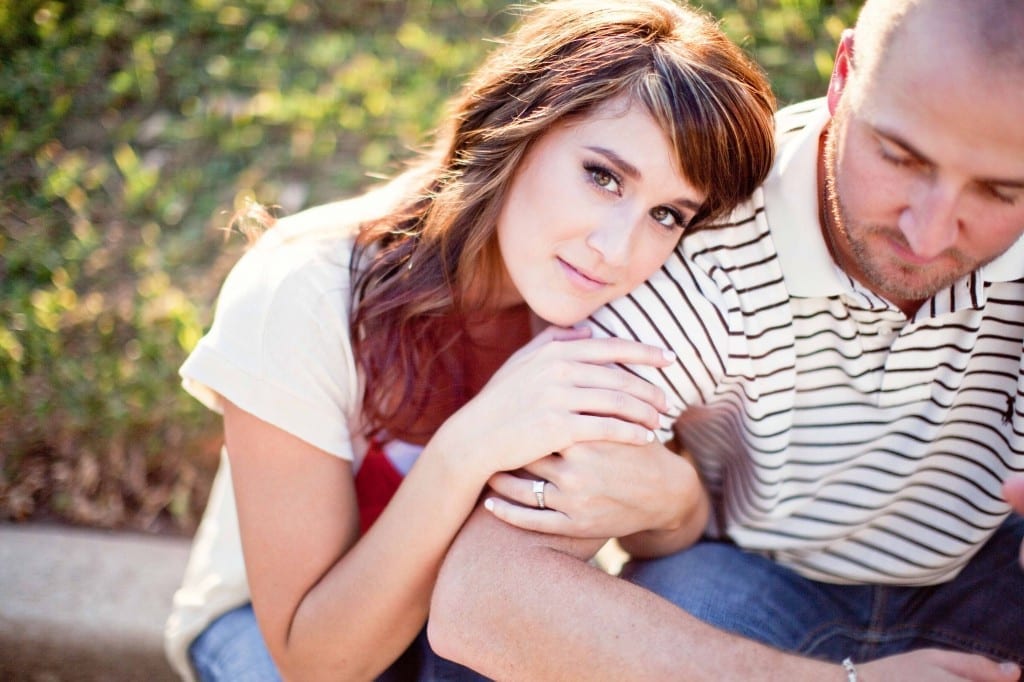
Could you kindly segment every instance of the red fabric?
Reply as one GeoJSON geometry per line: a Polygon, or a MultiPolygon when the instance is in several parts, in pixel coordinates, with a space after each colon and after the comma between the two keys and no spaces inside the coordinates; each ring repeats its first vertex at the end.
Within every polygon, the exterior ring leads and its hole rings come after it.
{"type": "Polygon", "coordinates": [[[374,439],[370,443],[364,460],[355,478],[355,485],[360,516],[360,533],[365,533],[380,515],[402,482],[403,476],[394,466],[385,453],[381,443],[374,439]]]}

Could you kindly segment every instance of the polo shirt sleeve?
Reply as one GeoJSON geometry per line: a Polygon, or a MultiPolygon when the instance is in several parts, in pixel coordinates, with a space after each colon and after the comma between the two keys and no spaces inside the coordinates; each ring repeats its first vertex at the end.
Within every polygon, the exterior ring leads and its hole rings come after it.
{"type": "Polygon", "coordinates": [[[663,415],[657,435],[664,441],[671,439],[673,422],[681,412],[691,406],[708,403],[727,369],[729,341],[727,304],[715,281],[692,261],[677,250],[663,268],[630,294],[609,304],[593,314],[588,322],[595,330],[595,336],[611,336],[635,340],[673,351],[677,357],[673,365],[663,368],[631,366],[630,370],[664,390],[669,404],[669,415],[663,415]]]}
{"type": "MultiPolygon", "coordinates": [[[[180,371],[185,389],[213,410],[221,413],[223,399],[327,452],[351,461],[353,457],[349,425],[354,418],[358,393],[357,378],[348,329],[347,259],[331,254],[323,242],[276,240],[273,229],[240,260],[228,277],[219,296],[213,325],[184,363],[180,371]]],[[[347,249],[347,242],[338,239],[334,245],[347,249]]]]}

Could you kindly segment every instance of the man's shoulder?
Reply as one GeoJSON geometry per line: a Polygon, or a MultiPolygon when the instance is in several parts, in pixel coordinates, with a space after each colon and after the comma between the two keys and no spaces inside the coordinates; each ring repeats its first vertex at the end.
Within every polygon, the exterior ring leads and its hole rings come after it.
{"type": "MultiPolygon", "coordinates": [[[[747,254],[760,253],[760,257],[776,254],[765,211],[766,195],[763,187],[756,190],[749,198],[739,204],[732,212],[715,223],[691,235],[685,236],[680,245],[681,253],[691,258],[712,253],[723,254],[738,250],[747,254]]],[[[827,105],[824,97],[799,102],[782,108],[776,113],[775,120],[777,143],[780,152],[810,126],[819,126],[823,110],[827,105]]]]}
{"type": "Polygon", "coordinates": [[[710,259],[715,262],[725,262],[734,260],[735,258],[761,260],[776,253],[764,214],[764,192],[759,188],[754,193],[720,221],[690,235],[684,236],[677,250],[680,256],[692,261],[710,259]]]}
{"type": "Polygon", "coordinates": [[[823,109],[827,107],[826,98],[820,97],[791,104],[778,110],[775,115],[775,131],[778,144],[783,146],[788,137],[804,129],[818,118],[823,109]]]}

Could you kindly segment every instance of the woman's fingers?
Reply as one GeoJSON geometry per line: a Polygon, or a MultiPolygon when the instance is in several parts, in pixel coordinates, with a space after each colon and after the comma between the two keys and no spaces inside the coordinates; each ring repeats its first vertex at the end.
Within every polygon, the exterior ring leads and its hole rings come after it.
{"type": "Polygon", "coordinates": [[[644,426],[650,429],[657,429],[659,425],[659,411],[649,403],[638,399],[624,392],[600,389],[588,389],[580,394],[574,402],[573,411],[581,414],[620,419],[644,426]]]}
{"type": "Polygon", "coordinates": [[[637,401],[628,402],[625,408],[618,408],[623,416],[596,414],[582,411],[589,408],[598,413],[605,408],[607,401],[596,400],[591,403],[576,396],[573,400],[572,407],[558,407],[566,403],[540,401],[533,417],[525,420],[509,420],[492,432],[492,442],[505,444],[507,449],[520,451],[523,457],[513,466],[500,467],[505,470],[517,468],[536,459],[541,452],[556,452],[578,443],[597,441],[607,441],[632,445],[645,445],[653,442],[656,437],[653,429],[657,427],[656,419],[650,427],[644,422],[651,422],[650,415],[654,414],[650,407],[637,401]],[[575,411],[583,402],[580,412],[575,411]]]}
{"type": "Polygon", "coordinates": [[[586,327],[580,328],[569,328],[550,326],[538,334],[520,349],[521,351],[527,349],[535,349],[553,341],[573,341],[591,338],[592,334],[591,329],[586,327]]]}
{"type": "Polygon", "coordinates": [[[653,442],[663,414],[669,411],[666,395],[661,389],[617,364],[643,364],[661,366],[669,363],[674,356],[654,346],[613,338],[591,339],[589,330],[549,328],[507,361],[475,398],[447,422],[460,436],[462,442],[487,444],[487,464],[491,471],[512,470],[543,456],[581,442],[607,441],[632,445],[641,445],[653,442]]]}
{"type": "MultiPolygon", "coordinates": [[[[586,412],[627,417],[634,417],[639,404],[655,412],[654,417],[669,410],[667,399],[662,389],[620,368],[568,362],[561,362],[557,365],[540,367],[534,372],[522,372],[516,375],[509,375],[516,380],[508,383],[506,387],[516,391],[514,398],[526,408],[541,406],[565,412],[586,412]]],[[[497,383],[494,388],[499,391],[497,383]]]]}
{"type": "Polygon", "coordinates": [[[588,414],[570,415],[569,420],[572,439],[563,441],[556,449],[560,450],[574,444],[592,441],[607,441],[635,445],[641,445],[652,443],[656,437],[654,432],[649,428],[637,423],[617,418],[588,414]]]}
{"type": "Polygon", "coordinates": [[[665,349],[635,341],[610,337],[598,339],[585,338],[567,339],[565,343],[544,344],[542,351],[547,352],[579,361],[594,364],[637,364],[662,367],[672,363],[675,359],[674,353],[665,349]]]}
{"type": "Polygon", "coordinates": [[[658,412],[668,411],[668,405],[664,390],[620,367],[601,366],[578,363],[573,363],[568,370],[566,379],[575,387],[601,389],[627,394],[650,405],[658,412]]]}
{"type": "Polygon", "coordinates": [[[560,492],[556,484],[543,478],[535,477],[525,477],[520,474],[498,473],[491,477],[488,484],[493,491],[504,500],[522,507],[539,509],[539,502],[535,488],[539,486],[538,481],[543,481],[542,497],[546,509],[559,510],[560,492]]]}
{"type": "Polygon", "coordinates": [[[565,515],[554,509],[541,510],[524,506],[496,497],[487,497],[484,502],[484,507],[500,520],[520,528],[537,532],[566,535],[564,531],[566,519],[565,515]]]}

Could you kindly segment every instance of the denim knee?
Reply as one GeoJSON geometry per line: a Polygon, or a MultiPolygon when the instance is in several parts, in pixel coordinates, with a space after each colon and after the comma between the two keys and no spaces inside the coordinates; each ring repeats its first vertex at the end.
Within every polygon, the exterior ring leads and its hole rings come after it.
{"type": "Polygon", "coordinates": [[[246,604],[224,614],[210,624],[189,646],[189,655],[198,678],[203,682],[276,682],[281,679],[260,632],[250,603],[246,604]]]}

